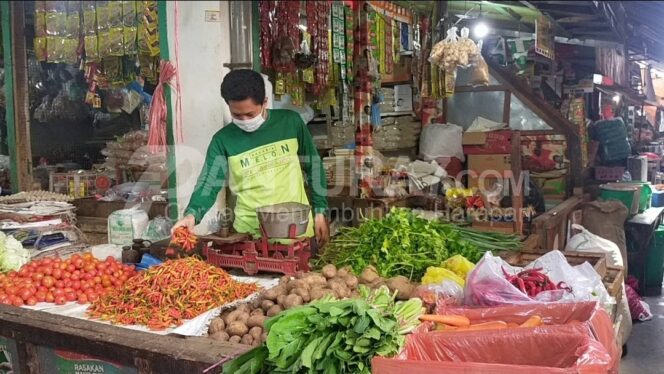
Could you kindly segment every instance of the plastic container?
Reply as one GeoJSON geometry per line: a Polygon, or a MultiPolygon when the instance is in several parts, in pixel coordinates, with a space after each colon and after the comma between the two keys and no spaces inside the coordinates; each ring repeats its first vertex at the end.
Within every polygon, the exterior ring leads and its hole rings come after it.
{"type": "Polygon", "coordinates": [[[594,168],[595,180],[601,181],[618,181],[622,179],[625,169],[624,167],[613,167],[597,166],[594,168]]]}
{"type": "Polygon", "coordinates": [[[256,210],[259,222],[264,230],[268,238],[293,238],[304,234],[308,226],[309,220],[310,207],[303,204],[292,202],[289,202],[256,208],[256,210]]]}
{"type": "Polygon", "coordinates": [[[615,184],[606,184],[600,185],[600,198],[604,200],[616,200],[622,202],[628,209],[630,214],[637,214],[639,210],[640,192],[640,188],[633,185],[613,183],[615,184]]]}
{"type": "Polygon", "coordinates": [[[652,207],[663,207],[664,205],[664,190],[660,191],[658,190],[654,190],[656,191],[652,191],[652,196],[651,203],[652,207]]]}
{"type": "Polygon", "coordinates": [[[661,290],[663,278],[664,278],[664,225],[660,225],[655,233],[654,240],[652,239],[646,260],[646,273],[645,275],[646,289],[653,288],[657,288],[661,290]]]}
{"type": "Polygon", "coordinates": [[[650,182],[638,181],[628,181],[630,182],[613,183],[609,183],[609,185],[633,185],[640,186],[639,207],[639,213],[643,212],[651,206],[652,188],[650,182]]]}

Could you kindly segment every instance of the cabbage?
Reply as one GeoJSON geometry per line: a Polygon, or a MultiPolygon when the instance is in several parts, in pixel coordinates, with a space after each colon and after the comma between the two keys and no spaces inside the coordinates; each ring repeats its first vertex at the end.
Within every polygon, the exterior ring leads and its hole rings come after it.
{"type": "Polygon", "coordinates": [[[18,269],[29,261],[30,255],[29,251],[24,248],[21,243],[12,236],[8,236],[1,232],[0,233],[0,272],[5,272],[18,269]]]}

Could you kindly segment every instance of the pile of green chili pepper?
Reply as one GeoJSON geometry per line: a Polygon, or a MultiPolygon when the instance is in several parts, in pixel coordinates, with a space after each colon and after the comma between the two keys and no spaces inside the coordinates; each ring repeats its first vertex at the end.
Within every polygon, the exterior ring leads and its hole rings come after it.
{"type": "Polygon", "coordinates": [[[434,220],[428,220],[417,216],[409,209],[393,208],[387,216],[381,219],[371,219],[354,228],[346,227],[341,229],[339,234],[332,240],[315,264],[320,267],[330,263],[339,266],[351,266],[358,275],[366,266],[373,265],[381,277],[405,276],[412,280],[419,280],[430,266],[436,266],[453,255],[462,255],[472,262],[477,262],[486,251],[518,250],[521,244],[518,236],[500,233],[482,232],[434,220]]]}
{"type": "Polygon", "coordinates": [[[225,271],[196,258],[190,257],[183,259],[171,260],[142,272],[131,278],[121,287],[116,288],[92,303],[87,313],[92,317],[118,324],[131,325],[137,324],[145,325],[154,330],[160,330],[181,324],[184,320],[193,318],[211,309],[246,297],[257,291],[257,285],[253,283],[244,283],[236,281],[225,271]]]}

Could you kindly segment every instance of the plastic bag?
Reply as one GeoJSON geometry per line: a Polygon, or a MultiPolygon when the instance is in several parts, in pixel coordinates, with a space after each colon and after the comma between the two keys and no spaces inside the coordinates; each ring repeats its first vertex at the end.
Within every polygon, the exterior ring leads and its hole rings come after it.
{"type": "Polygon", "coordinates": [[[132,208],[119,210],[110,214],[108,220],[108,241],[110,244],[125,245],[131,245],[133,240],[136,239],[142,238],[149,221],[147,213],[136,206],[132,208]]]}
{"type": "Polygon", "coordinates": [[[465,285],[465,278],[462,278],[452,271],[442,267],[428,267],[424,275],[421,280],[422,285],[429,285],[441,283],[443,281],[448,280],[453,282],[457,284],[462,287],[465,285]]]}
{"type": "Polygon", "coordinates": [[[149,222],[142,239],[148,240],[154,242],[159,241],[170,238],[171,234],[171,229],[173,225],[172,221],[168,218],[162,216],[158,216],[149,222]]]}
{"type": "Polygon", "coordinates": [[[468,273],[474,269],[475,265],[463,256],[461,255],[456,255],[449,258],[442,263],[442,267],[450,270],[460,277],[465,280],[468,273]]]}
{"type": "Polygon", "coordinates": [[[609,266],[618,266],[623,267],[623,259],[618,245],[611,241],[594,234],[579,224],[573,224],[571,228],[582,231],[581,232],[571,237],[567,244],[565,250],[571,250],[585,252],[595,252],[600,251],[608,254],[607,259],[609,266]]]}
{"type": "Polygon", "coordinates": [[[625,283],[625,290],[627,297],[630,312],[632,320],[647,321],[653,318],[649,305],[643,301],[636,291],[631,287],[625,283]]]}
{"type": "Polygon", "coordinates": [[[459,126],[452,124],[447,124],[435,123],[423,128],[420,138],[420,154],[424,160],[429,161],[441,157],[456,157],[463,161],[465,160],[462,145],[462,139],[463,129],[459,126]]]}
{"type": "Polygon", "coordinates": [[[437,284],[431,285],[422,285],[417,287],[414,293],[415,297],[420,298],[423,302],[428,311],[432,312],[432,311],[451,306],[458,306],[462,304],[464,297],[464,288],[454,281],[445,280],[437,284]]]}
{"type": "MultiPolygon", "coordinates": [[[[467,277],[465,291],[465,302],[469,305],[491,306],[509,304],[523,304],[549,302],[594,301],[599,298],[593,294],[600,287],[604,287],[600,280],[598,286],[596,278],[590,278],[585,273],[587,269],[580,270],[570,265],[560,251],[555,250],[547,253],[523,268],[513,267],[503,260],[487,252],[472,272],[467,277]],[[555,283],[564,282],[571,288],[572,292],[563,290],[545,291],[538,293],[535,298],[531,298],[512,285],[504,276],[503,270],[511,274],[516,274],[524,269],[543,268],[549,278],[555,283]]],[[[605,287],[600,299],[607,294],[605,287]]]]}
{"type": "Polygon", "coordinates": [[[393,360],[376,356],[372,361],[372,373],[387,374],[409,372],[421,374],[446,372],[491,373],[495,374],[534,373],[605,373],[612,372],[612,359],[602,344],[583,333],[571,329],[563,332],[546,326],[537,328],[535,335],[530,329],[517,329],[482,331],[471,333],[414,333],[407,336],[404,351],[393,360]]]}
{"type": "Polygon", "coordinates": [[[477,65],[473,69],[470,81],[470,85],[474,87],[483,86],[488,86],[490,83],[489,74],[489,70],[488,65],[484,59],[481,55],[479,55],[477,65]]]}

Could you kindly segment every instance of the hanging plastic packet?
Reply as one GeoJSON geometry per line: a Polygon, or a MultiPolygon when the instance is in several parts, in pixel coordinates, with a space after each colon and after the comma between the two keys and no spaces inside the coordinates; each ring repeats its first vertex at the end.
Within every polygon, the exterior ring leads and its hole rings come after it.
{"type": "Polygon", "coordinates": [[[101,38],[101,34],[107,32],[110,26],[109,17],[109,8],[107,4],[100,4],[105,2],[97,2],[96,7],[97,32],[100,34],[100,40],[101,38]]]}
{"type": "Polygon", "coordinates": [[[86,58],[87,61],[98,61],[100,57],[99,51],[98,40],[97,35],[86,35],[84,38],[84,43],[86,58]]]}
{"type": "Polygon", "coordinates": [[[58,34],[58,14],[53,12],[49,12],[45,14],[45,19],[46,35],[51,36],[57,36],[58,34]]]}
{"type": "Polygon", "coordinates": [[[100,58],[104,58],[110,56],[110,37],[109,32],[100,32],[98,35],[98,49],[100,58]]]}
{"type": "Polygon", "coordinates": [[[46,10],[46,8],[45,1],[37,0],[38,1],[34,1],[35,12],[45,12],[46,10]]]}
{"type": "Polygon", "coordinates": [[[108,35],[108,56],[120,56],[124,55],[124,44],[123,40],[124,38],[123,31],[123,27],[117,28],[110,28],[108,35]]]}
{"type": "Polygon", "coordinates": [[[123,30],[124,54],[127,55],[132,55],[137,54],[137,43],[136,39],[137,35],[137,27],[124,27],[123,30]]]}
{"type": "Polygon", "coordinates": [[[80,31],[80,12],[72,12],[67,15],[66,22],[66,30],[65,35],[69,38],[78,38],[80,31]]]}
{"type": "Polygon", "coordinates": [[[456,80],[457,74],[456,69],[446,69],[445,72],[445,96],[448,97],[453,96],[455,92],[456,80]]]}
{"type": "Polygon", "coordinates": [[[43,62],[47,61],[48,52],[47,51],[47,38],[45,37],[38,37],[34,39],[34,47],[35,57],[38,61],[43,62]]]}
{"type": "Polygon", "coordinates": [[[93,2],[84,2],[83,7],[83,30],[84,35],[96,35],[97,30],[96,21],[96,10],[93,2]]]}
{"type": "Polygon", "coordinates": [[[123,27],[135,27],[137,23],[136,22],[136,1],[121,1],[122,5],[122,9],[123,27]]]}
{"type": "Polygon", "coordinates": [[[108,18],[109,28],[117,28],[123,26],[123,6],[122,1],[109,1],[108,6],[108,18]]]}
{"type": "Polygon", "coordinates": [[[78,54],[77,50],[79,42],[79,39],[69,38],[64,38],[63,41],[64,45],[63,46],[63,62],[70,64],[75,64],[78,60],[78,54]]]}
{"type": "Polygon", "coordinates": [[[47,36],[46,19],[46,12],[42,11],[36,11],[34,17],[34,24],[35,36],[38,37],[43,37],[47,36]]]}

